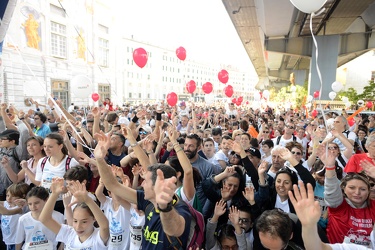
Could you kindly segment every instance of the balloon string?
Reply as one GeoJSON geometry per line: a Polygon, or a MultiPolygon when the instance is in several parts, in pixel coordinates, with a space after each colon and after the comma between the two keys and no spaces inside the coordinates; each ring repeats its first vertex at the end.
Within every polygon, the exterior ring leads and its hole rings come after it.
{"type": "MultiPolygon", "coordinates": [[[[321,111],[321,112],[323,119],[324,125],[327,131],[327,124],[323,108],[322,109],[321,101],[322,87],[323,85],[322,78],[318,62],[318,45],[313,31],[312,22],[313,17],[318,15],[322,12],[320,12],[316,14],[313,11],[310,15],[310,30],[315,47],[316,51],[315,49],[316,58],[315,60],[316,68],[317,72],[320,83],[319,98],[319,108],[321,111]]],[[[326,146],[326,156],[328,153],[328,143],[326,146]]]]}
{"type": "Polygon", "coordinates": [[[62,111],[55,101],[52,97],[53,96],[49,95],[47,91],[45,86],[43,86],[43,84],[36,76],[34,72],[29,65],[24,59],[18,47],[14,42],[11,36],[9,34],[8,37],[14,46],[24,65],[26,65],[26,66],[36,81],[40,84],[42,88],[45,92],[44,94],[47,96],[48,96],[47,102],[48,104],[48,99],[51,99],[57,112],[64,117],[73,130],[83,142],[85,144],[81,146],[83,146],[87,148],[92,152],[93,149],[89,147],[88,146],[78,133],[74,126],[73,125],[62,111]]]}

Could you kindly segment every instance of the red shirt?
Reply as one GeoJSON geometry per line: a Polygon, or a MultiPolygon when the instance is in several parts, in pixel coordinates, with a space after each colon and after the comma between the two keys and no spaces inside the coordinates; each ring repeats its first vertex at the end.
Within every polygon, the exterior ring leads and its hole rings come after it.
{"type": "Polygon", "coordinates": [[[370,206],[365,208],[352,208],[344,199],[342,204],[336,208],[328,208],[328,218],[327,235],[328,239],[331,244],[338,243],[349,242],[367,246],[369,246],[371,241],[370,238],[371,231],[373,230],[373,225],[375,221],[375,200],[370,201],[370,206]]]}
{"type": "Polygon", "coordinates": [[[363,153],[361,154],[353,154],[351,158],[349,160],[344,169],[344,172],[348,173],[351,172],[355,172],[357,173],[362,171],[363,170],[361,166],[360,168],[360,163],[362,160],[366,160],[375,164],[375,159],[368,157],[367,153],[363,153]]]}

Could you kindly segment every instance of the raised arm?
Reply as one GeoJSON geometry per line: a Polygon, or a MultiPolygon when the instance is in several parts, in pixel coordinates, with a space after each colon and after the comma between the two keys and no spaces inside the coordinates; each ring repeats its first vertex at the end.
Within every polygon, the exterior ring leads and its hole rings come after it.
{"type": "Polygon", "coordinates": [[[151,165],[148,157],[141,147],[139,145],[133,135],[129,127],[123,127],[122,130],[123,134],[130,143],[130,145],[134,151],[134,152],[139,160],[140,163],[145,171],[147,170],[148,166],[150,166],[151,165]]]}
{"type": "Polygon", "coordinates": [[[354,142],[353,142],[344,136],[343,133],[338,133],[334,128],[331,132],[333,136],[339,139],[343,144],[346,148],[342,153],[343,153],[347,160],[348,159],[353,155],[353,148],[354,142]]]}
{"type": "Polygon", "coordinates": [[[100,176],[104,184],[107,188],[109,190],[113,193],[122,198],[132,203],[137,203],[137,198],[136,191],[128,187],[121,185],[116,179],[110,170],[105,160],[104,159],[109,148],[110,141],[110,137],[106,135],[101,131],[94,136],[98,139],[98,143],[96,147],[95,146],[94,154],[97,164],[100,176]]]}
{"type": "Polygon", "coordinates": [[[44,224],[47,228],[53,232],[53,233],[58,234],[61,228],[61,224],[60,224],[55,220],[53,219],[52,215],[55,204],[60,194],[63,193],[64,189],[64,180],[65,179],[56,177],[52,179],[52,183],[50,189],[52,192],[49,197],[39,217],[39,221],[44,224]]]}
{"type": "Polygon", "coordinates": [[[94,117],[93,129],[92,133],[94,136],[97,132],[98,134],[100,130],[100,111],[98,107],[94,107],[92,110],[92,113],[94,117]]]}
{"type": "Polygon", "coordinates": [[[177,155],[179,161],[184,171],[183,186],[183,190],[186,196],[189,201],[193,199],[194,196],[196,191],[194,185],[193,173],[193,169],[191,164],[188,158],[181,147],[177,141],[178,136],[178,132],[176,130],[172,125],[168,129],[168,133],[172,144],[177,155]]]}
{"type": "MultiPolygon", "coordinates": [[[[159,168],[157,171],[157,176],[156,181],[154,186],[155,196],[155,201],[160,209],[166,209],[169,203],[173,201],[174,192],[176,189],[176,184],[177,180],[175,176],[167,179],[165,179],[162,171],[159,168]]],[[[184,217],[178,213],[176,209],[174,207],[168,212],[160,212],[160,217],[163,229],[166,234],[170,236],[179,237],[182,235],[185,229],[185,224],[188,223],[184,217]]]]}

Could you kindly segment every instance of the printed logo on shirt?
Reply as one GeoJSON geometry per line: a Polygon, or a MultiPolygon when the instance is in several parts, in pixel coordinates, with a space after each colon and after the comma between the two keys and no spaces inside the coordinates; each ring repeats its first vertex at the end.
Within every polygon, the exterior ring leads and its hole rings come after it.
{"type": "Polygon", "coordinates": [[[159,232],[157,231],[149,231],[149,227],[147,226],[145,229],[144,233],[144,237],[146,241],[148,241],[153,244],[158,244],[158,236],[159,232]]]}

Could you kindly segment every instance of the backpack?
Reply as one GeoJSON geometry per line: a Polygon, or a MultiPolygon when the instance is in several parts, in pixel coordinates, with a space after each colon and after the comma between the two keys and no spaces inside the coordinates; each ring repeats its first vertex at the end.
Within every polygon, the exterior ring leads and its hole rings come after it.
{"type": "MultiPolygon", "coordinates": [[[[202,207],[199,199],[197,195],[197,193],[194,197],[193,205],[192,207],[196,210],[200,212],[202,211],[202,207]]],[[[183,186],[179,187],[176,191],[177,196],[180,198],[181,198],[181,191],[182,187],[183,186]]]]}
{"type": "MultiPolygon", "coordinates": [[[[192,219],[190,225],[190,229],[188,239],[188,244],[186,249],[190,248],[195,249],[199,248],[203,245],[205,234],[205,224],[203,215],[192,207],[189,203],[184,203],[188,206],[190,214],[192,215],[192,219]]],[[[177,250],[183,250],[181,243],[181,242],[177,237],[169,236],[167,235],[168,240],[172,245],[173,248],[177,250]]],[[[152,203],[151,202],[146,206],[145,213],[147,215],[151,212],[154,207],[152,203]]],[[[179,203],[180,202],[181,202],[179,198],[177,198],[179,203]]]]}
{"type": "MultiPolygon", "coordinates": [[[[65,167],[65,169],[66,171],[70,169],[70,164],[72,157],[68,156],[66,160],[65,167]]],[[[47,157],[44,157],[41,163],[41,169],[43,172],[46,163],[49,158],[50,157],[45,156],[47,157]]]]}
{"type": "MultiPolygon", "coordinates": [[[[278,136],[276,141],[276,145],[280,145],[279,144],[282,136],[278,136]]],[[[295,135],[292,135],[293,141],[294,143],[297,139],[295,135]]]]}

